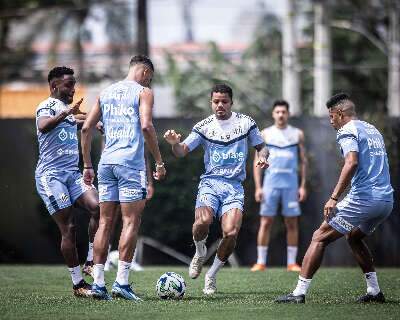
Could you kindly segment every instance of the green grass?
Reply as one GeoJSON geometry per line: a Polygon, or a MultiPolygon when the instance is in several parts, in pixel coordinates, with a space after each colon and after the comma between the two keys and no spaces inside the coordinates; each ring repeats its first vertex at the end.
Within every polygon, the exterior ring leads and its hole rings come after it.
{"type": "MultiPolygon", "coordinates": [[[[354,268],[323,268],[315,277],[305,305],[277,305],[273,301],[276,296],[287,293],[293,289],[297,278],[296,273],[289,273],[282,269],[274,268],[262,273],[252,273],[246,268],[236,269],[225,268],[218,274],[218,293],[212,297],[204,297],[201,291],[205,275],[196,280],[189,279],[186,269],[177,267],[149,267],[143,272],[131,274],[130,280],[134,281],[136,291],[145,300],[138,304],[122,300],[114,300],[109,302],[75,298],[72,294],[69,276],[64,266],[6,266],[2,265],[0,269],[0,319],[108,319],[175,319],[245,319],[249,320],[266,319],[400,319],[400,269],[379,269],[379,280],[388,301],[382,305],[361,305],[354,303],[354,299],[365,291],[365,283],[359,270],[354,268]],[[166,301],[158,299],[155,294],[155,283],[159,276],[166,271],[174,271],[183,275],[187,283],[186,297],[180,301],[166,301]]],[[[106,279],[109,289],[115,277],[115,272],[109,272],[106,279]]]]}

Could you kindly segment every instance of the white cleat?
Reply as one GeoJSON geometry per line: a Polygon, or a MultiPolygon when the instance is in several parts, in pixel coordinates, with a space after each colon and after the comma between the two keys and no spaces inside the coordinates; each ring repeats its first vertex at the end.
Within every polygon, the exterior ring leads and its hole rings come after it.
{"type": "Polygon", "coordinates": [[[217,290],[216,283],[216,277],[209,277],[206,273],[205,278],[205,286],[203,290],[203,293],[206,295],[211,295],[215,294],[217,290]]]}
{"type": "Polygon", "coordinates": [[[139,263],[135,262],[131,262],[131,265],[130,270],[136,271],[136,272],[140,271],[144,271],[144,269],[139,263]]]}
{"type": "Polygon", "coordinates": [[[195,279],[201,274],[203,263],[204,265],[205,259],[206,257],[204,256],[202,257],[196,254],[195,254],[190,264],[189,269],[189,277],[193,279],[195,279]]]}

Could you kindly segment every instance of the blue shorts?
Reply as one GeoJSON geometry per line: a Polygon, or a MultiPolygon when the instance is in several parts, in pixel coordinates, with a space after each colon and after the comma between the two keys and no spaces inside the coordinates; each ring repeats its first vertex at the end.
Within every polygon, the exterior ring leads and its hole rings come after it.
{"type": "Polygon", "coordinates": [[[221,218],[223,214],[234,208],[240,209],[243,213],[244,201],[244,191],[240,181],[231,181],[226,179],[208,178],[203,178],[199,184],[196,202],[196,208],[207,206],[212,208],[214,212],[214,216],[219,219],[221,218]]]}
{"type": "Polygon", "coordinates": [[[328,224],[340,233],[345,234],[349,233],[353,229],[357,227],[366,235],[370,235],[376,228],[380,224],[391,214],[393,207],[393,202],[389,201],[375,200],[357,200],[346,197],[337,204],[335,216],[331,218],[328,224]]]}
{"type": "Polygon", "coordinates": [[[123,202],[121,203],[133,202],[146,199],[147,190],[146,187],[146,172],[144,171],[134,169],[120,165],[105,165],[99,165],[98,172],[99,202],[123,202]]]}
{"type": "Polygon", "coordinates": [[[298,200],[298,188],[270,188],[268,187],[263,189],[263,201],[260,207],[260,216],[272,217],[277,215],[278,207],[279,203],[281,203],[282,211],[282,215],[286,217],[295,217],[301,214],[300,206],[298,200]]]}
{"type": "Polygon", "coordinates": [[[51,215],[60,210],[68,207],[75,203],[76,200],[86,191],[94,188],[94,186],[89,186],[84,183],[80,171],[50,171],[40,175],[35,176],[37,191],[44,202],[48,210],[51,215]]]}

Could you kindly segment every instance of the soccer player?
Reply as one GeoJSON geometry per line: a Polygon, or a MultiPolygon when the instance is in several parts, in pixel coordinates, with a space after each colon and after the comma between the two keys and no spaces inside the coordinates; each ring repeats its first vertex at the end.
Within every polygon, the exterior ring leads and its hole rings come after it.
{"type": "Polygon", "coordinates": [[[347,94],[340,93],[330,98],[326,104],[329,111],[331,125],[338,131],[336,139],[345,160],[337,183],[331,195],[324,208],[324,220],[318,230],[313,234],[313,238],[304,258],[297,286],[293,292],[276,300],[281,303],[304,303],[306,294],[313,276],[320,266],[325,248],[330,243],[335,241],[345,235],[355,258],[364,273],[367,285],[367,294],[360,297],[357,301],[362,303],[375,302],[384,302],[385,298],[379,287],[376,273],[374,268],[371,254],[363,239],[374,231],[391,213],[393,206],[393,191],[390,181],[389,166],[384,141],[380,132],[372,125],[361,120],[357,120],[355,106],[347,94]],[[350,190],[342,201],[338,202],[339,199],[350,184],[350,190]]]}
{"type": "Polygon", "coordinates": [[[104,265],[106,261],[113,221],[116,217],[116,207],[120,204],[123,224],[119,242],[119,258],[117,276],[112,288],[112,295],[134,301],[140,301],[128,282],[130,266],[135,248],[142,213],[146,200],[146,174],[144,150],[144,141],[155,160],[156,171],[152,175],[158,181],[165,177],[166,172],[159,149],[156,133],[152,121],[153,93],[149,86],[153,76],[154,68],[150,59],[144,56],[138,55],[131,58],[128,74],[124,80],[114,83],[102,91],[97,102],[90,112],[82,130],[82,149],[84,164],[84,179],[87,184],[91,184],[94,178],[94,174],[90,154],[90,149],[92,137],[92,129],[99,120],[103,121],[105,136],[105,145],[98,168],[98,175],[100,206],[100,219],[98,232],[96,233],[94,245],[94,281],[92,287],[92,293],[94,298],[110,300],[111,298],[106,289],[104,279],[104,265]]]}
{"type": "Polygon", "coordinates": [[[75,214],[73,208],[74,204],[90,212],[89,233],[89,251],[84,270],[90,274],[93,257],[93,240],[98,226],[99,212],[97,192],[93,186],[84,183],[78,168],[79,156],[77,130],[83,125],[83,120],[75,119],[74,114],[84,119],[84,115],[79,109],[82,99],[72,106],[68,106],[73,102],[76,81],[74,77],[74,71],[66,67],[55,67],[48,73],[48,81],[50,89],[50,97],[40,103],[36,111],[36,122],[39,147],[39,158],[35,173],[36,187],[50,214],[56,223],[61,233],[61,249],[73,282],[73,291],[76,296],[90,296],[90,285],[86,283],[82,277],[76,246],[76,237],[75,214]]]}
{"type": "Polygon", "coordinates": [[[306,170],[307,162],[304,144],[304,135],[303,131],[288,124],[289,114],[289,105],[287,101],[283,100],[278,100],[274,102],[272,109],[272,116],[275,124],[263,130],[262,129],[261,133],[270,151],[270,165],[268,170],[263,170],[257,165],[258,159],[254,157],[253,173],[255,185],[255,201],[261,202],[260,213],[260,224],[257,239],[257,262],[251,269],[251,271],[262,271],[266,269],[269,240],[271,227],[278,210],[279,202],[281,205],[281,212],[284,217],[287,235],[287,270],[300,272],[300,266],[296,263],[296,259],[298,248],[298,218],[301,213],[299,202],[305,201],[306,195],[306,170]],[[263,181],[262,178],[263,171],[265,171],[263,181]]]}
{"type": "Polygon", "coordinates": [[[213,295],[216,291],[216,274],[225,263],[235,248],[237,237],[241,226],[244,201],[244,191],[241,183],[245,178],[246,173],[245,168],[248,151],[248,143],[258,151],[258,161],[257,165],[263,168],[267,167],[268,150],[253,119],[243,114],[232,112],[233,96],[232,90],[227,84],[216,84],[211,91],[211,107],[214,114],[196,124],[188,137],[181,143],[181,135],[172,130],[168,130],[164,136],[167,142],[172,145],[172,150],[175,156],[183,157],[201,145],[205,152],[204,156],[205,172],[201,177],[196,203],[195,218],[192,231],[196,251],[189,268],[189,276],[194,279],[200,275],[207,251],[206,242],[209,231],[209,227],[215,217],[220,220],[223,236],[218,248],[213,264],[205,276],[205,286],[203,291],[205,295],[213,295]]]}

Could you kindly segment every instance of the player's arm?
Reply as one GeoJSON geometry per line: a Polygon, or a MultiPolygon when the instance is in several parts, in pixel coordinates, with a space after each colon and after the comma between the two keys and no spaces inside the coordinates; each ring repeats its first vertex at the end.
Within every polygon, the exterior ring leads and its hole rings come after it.
{"type": "Polygon", "coordinates": [[[84,113],[79,110],[79,108],[83,100],[83,98],[81,98],[78,102],[64,110],[57,115],[53,117],[46,116],[40,117],[39,117],[37,122],[38,128],[38,130],[42,133],[46,133],[50,131],[63,121],[65,120],[65,118],[72,114],[76,115],[84,113]]]}
{"type": "Polygon", "coordinates": [[[181,143],[181,134],[176,133],[175,130],[167,130],[164,135],[164,139],[172,146],[172,151],[175,156],[179,158],[181,157],[185,157],[190,151],[187,145],[183,143],[181,143]]]}
{"type": "Polygon", "coordinates": [[[307,196],[306,183],[306,177],[308,161],[307,159],[305,147],[305,139],[304,132],[300,130],[299,139],[299,149],[300,171],[300,178],[299,197],[299,201],[301,202],[305,200],[307,196]]]}
{"type": "Polygon", "coordinates": [[[154,98],[152,90],[148,88],[144,88],[140,94],[140,100],[139,113],[141,125],[142,130],[144,138],[146,142],[148,149],[152,155],[156,163],[156,171],[153,175],[156,180],[162,180],[165,176],[166,172],[162,158],[159,148],[158,141],[155,129],[152,120],[152,113],[154,98]]]}
{"type": "Polygon", "coordinates": [[[255,147],[257,151],[255,154],[253,164],[253,175],[255,186],[255,200],[260,203],[263,199],[262,182],[262,177],[264,169],[268,167],[268,163],[267,160],[269,156],[269,151],[265,144],[265,143],[256,146],[255,147]]]}
{"type": "Polygon", "coordinates": [[[358,163],[358,152],[350,151],[345,155],[345,161],[340,174],[338,181],[330,198],[326,204],[324,208],[324,215],[327,220],[333,212],[339,199],[342,194],[350,184],[351,180],[355,173],[357,169],[358,163]]]}
{"type": "Polygon", "coordinates": [[[99,121],[101,117],[101,112],[99,100],[97,100],[96,104],[93,106],[88,115],[86,121],[85,121],[81,130],[81,142],[83,161],[84,165],[83,176],[84,182],[89,185],[91,185],[94,179],[94,172],[91,159],[91,146],[93,131],[93,129],[99,121]]]}

